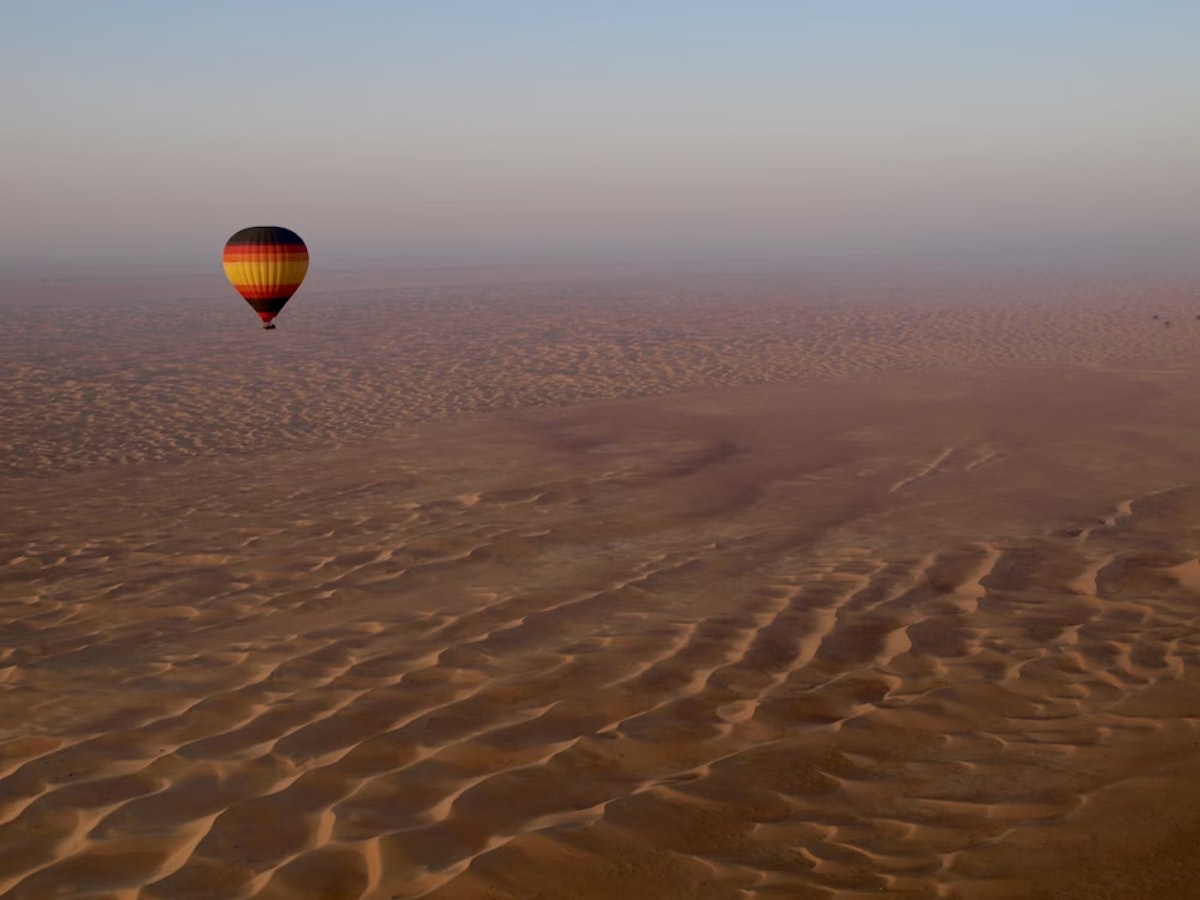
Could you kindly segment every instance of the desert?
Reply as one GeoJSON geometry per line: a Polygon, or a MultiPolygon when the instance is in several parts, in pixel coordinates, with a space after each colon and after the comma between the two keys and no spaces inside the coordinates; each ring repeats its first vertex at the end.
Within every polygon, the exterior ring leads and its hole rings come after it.
{"type": "Polygon", "coordinates": [[[315,279],[265,335],[229,289],[206,276],[9,282],[0,347],[0,895],[18,898],[713,898],[1200,898],[1200,293],[1187,278],[1056,276],[846,278],[748,274],[576,273],[565,271],[476,270],[315,279]]]}

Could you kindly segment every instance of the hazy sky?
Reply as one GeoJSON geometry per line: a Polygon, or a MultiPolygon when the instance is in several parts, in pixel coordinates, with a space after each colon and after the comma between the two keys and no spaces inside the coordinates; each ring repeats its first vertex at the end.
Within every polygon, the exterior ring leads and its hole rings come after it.
{"type": "Polygon", "coordinates": [[[234,230],[253,223],[294,227],[308,241],[317,265],[371,258],[460,260],[652,257],[804,257],[826,253],[1113,253],[1135,259],[1200,257],[1200,6],[1193,0],[677,0],[250,0],[185,3],[162,0],[14,0],[0,4],[0,71],[5,79],[0,261],[208,261],[234,230]]]}

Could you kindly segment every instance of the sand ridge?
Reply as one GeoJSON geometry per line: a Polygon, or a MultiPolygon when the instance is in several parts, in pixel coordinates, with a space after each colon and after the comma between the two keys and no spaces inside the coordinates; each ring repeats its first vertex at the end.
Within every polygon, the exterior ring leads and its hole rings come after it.
{"type": "Polygon", "coordinates": [[[88,451],[52,479],[40,469],[4,480],[0,585],[0,893],[29,899],[73,893],[109,897],[991,897],[1142,896],[1152,887],[1183,898],[1198,881],[1189,842],[1200,731],[1200,491],[1194,474],[1200,370],[1182,358],[1124,364],[1096,349],[1092,361],[1043,359],[1023,371],[943,360],[935,369],[715,388],[469,415],[328,444],[318,431],[301,447],[264,425],[271,458],[225,452],[122,465],[88,451]]]}

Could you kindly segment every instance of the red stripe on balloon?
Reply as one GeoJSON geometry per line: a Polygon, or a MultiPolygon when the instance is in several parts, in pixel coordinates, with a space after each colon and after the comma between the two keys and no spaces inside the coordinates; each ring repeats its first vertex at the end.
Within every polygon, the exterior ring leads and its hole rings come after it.
{"type": "Polygon", "coordinates": [[[234,284],[235,289],[246,299],[288,299],[299,289],[299,284],[281,285],[266,287],[248,285],[234,284]]]}
{"type": "Polygon", "coordinates": [[[223,252],[222,258],[224,262],[239,262],[263,260],[282,260],[287,261],[306,260],[310,257],[305,249],[301,248],[296,249],[290,248],[242,246],[244,247],[228,248],[223,252]]]}

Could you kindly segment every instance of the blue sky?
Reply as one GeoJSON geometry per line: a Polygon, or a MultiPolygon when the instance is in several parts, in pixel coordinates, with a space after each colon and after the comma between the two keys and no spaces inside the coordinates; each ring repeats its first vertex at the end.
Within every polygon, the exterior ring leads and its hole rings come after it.
{"type": "Polygon", "coordinates": [[[545,2],[530,0],[395,0],[387,2],[60,0],[7,6],[0,13],[0,71],[14,90],[1,100],[12,141],[1,159],[0,263],[92,260],[202,262],[235,230],[247,224],[287,224],[307,238],[316,261],[454,261],[655,258],[781,258],[889,253],[1118,256],[1135,262],[1200,256],[1200,7],[1198,3],[928,0],[545,2]]]}

